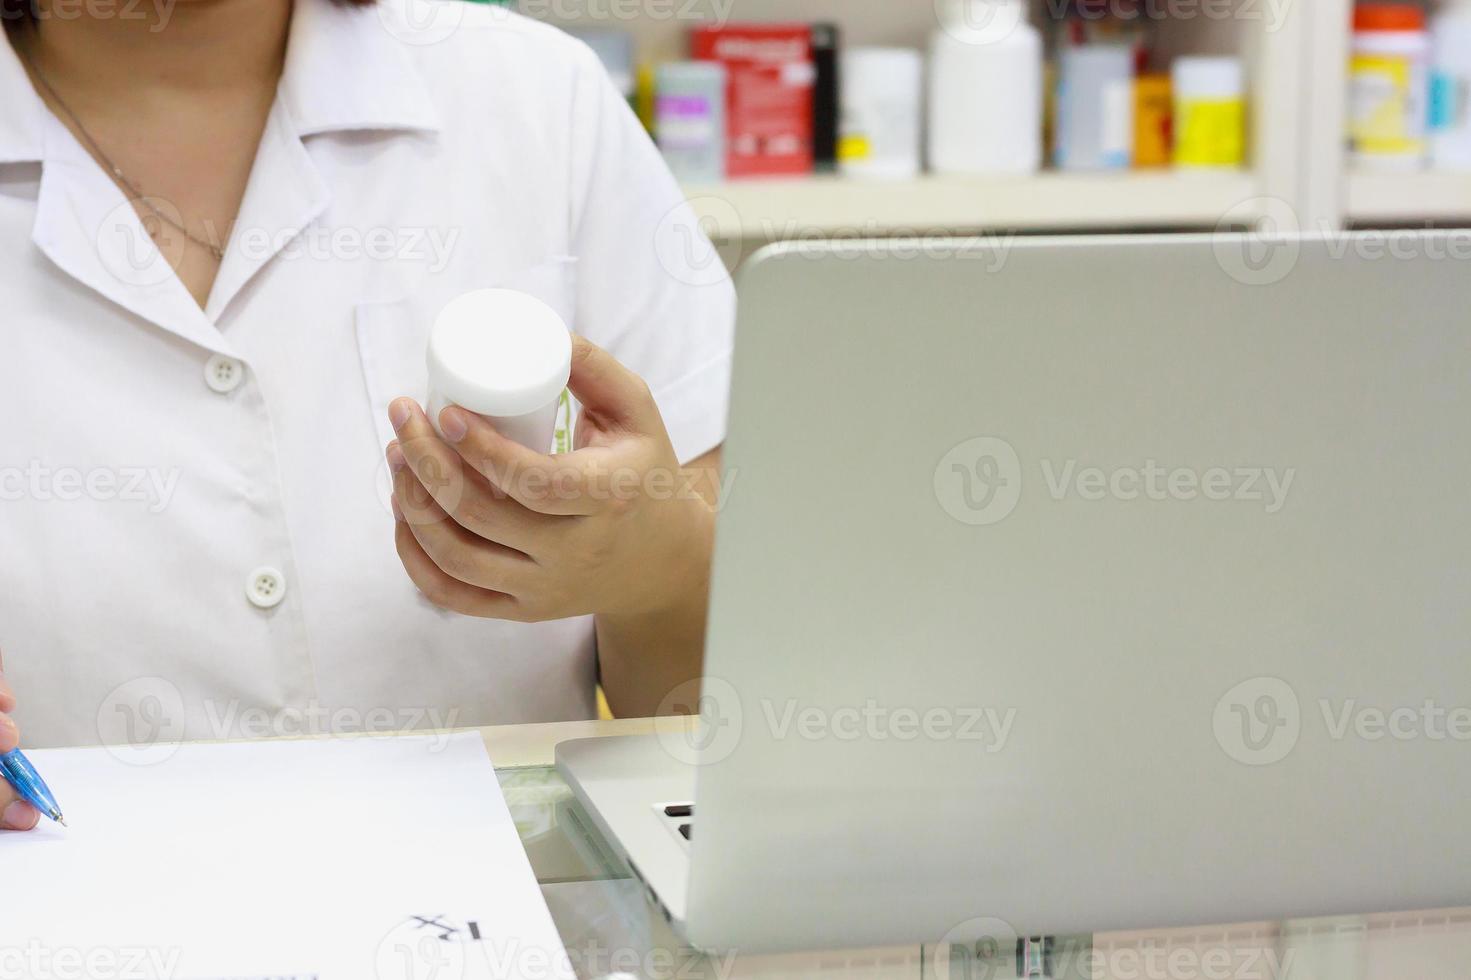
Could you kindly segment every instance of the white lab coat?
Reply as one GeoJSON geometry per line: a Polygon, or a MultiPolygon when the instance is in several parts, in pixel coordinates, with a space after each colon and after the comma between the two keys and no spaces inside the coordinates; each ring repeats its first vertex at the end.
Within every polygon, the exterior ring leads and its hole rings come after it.
{"type": "Polygon", "coordinates": [[[722,442],[733,323],[733,289],[658,155],[589,49],[556,30],[493,7],[397,0],[363,10],[298,0],[286,66],[234,232],[206,309],[201,310],[155,251],[122,193],[36,96],[9,45],[0,45],[0,643],[29,746],[576,719],[594,712],[595,647],[589,618],[530,625],[467,618],[432,607],[411,584],[395,553],[383,457],[391,398],[425,395],[425,338],[434,313],[455,294],[496,284],[533,291],[649,382],[682,460],[702,455],[722,442]]]}

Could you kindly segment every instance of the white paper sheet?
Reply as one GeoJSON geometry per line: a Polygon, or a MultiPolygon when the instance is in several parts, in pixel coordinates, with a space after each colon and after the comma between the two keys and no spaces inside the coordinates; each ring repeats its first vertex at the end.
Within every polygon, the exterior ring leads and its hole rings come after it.
{"type": "Polygon", "coordinates": [[[67,749],[27,753],[57,795],[71,829],[47,825],[30,834],[0,833],[0,980],[78,977],[210,980],[263,977],[327,980],[444,980],[569,978],[571,970],[480,738],[470,732],[454,736],[346,739],[155,747],[149,750],[67,749]]]}

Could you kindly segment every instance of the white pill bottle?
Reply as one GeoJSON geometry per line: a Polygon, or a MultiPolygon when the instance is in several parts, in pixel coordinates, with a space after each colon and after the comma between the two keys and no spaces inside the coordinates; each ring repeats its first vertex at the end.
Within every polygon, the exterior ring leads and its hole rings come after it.
{"type": "Polygon", "coordinates": [[[1435,169],[1463,172],[1471,171],[1471,0],[1445,0],[1433,22],[1433,56],[1434,82],[1432,92],[1432,158],[1435,169]]]}
{"type": "Polygon", "coordinates": [[[943,175],[1031,174],[1042,164],[1043,106],[1043,43],[1041,33],[1030,24],[1028,0],[934,0],[940,28],[932,34],[929,65],[928,155],[932,171],[943,175]]]}
{"type": "Polygon", "coordinates": [[[840,118],[839,169],[845,176],[889,180],[905,180],[917,177],[921,169],[924,62],[921,52],[902,48],[852,47],[842,55],[840,77],[840,118]]]}
{"type": "Polygon", "coordinates": [[[427,356],[429,386],[427,412],[437,430],[442,409],[455,405],[486,418],[500,434],[540,453],[551,452],[558,414],[571,369],[571,334],[561,317],[548,304],[526,293],[508,289],[482,289],[463,294],[447,304],[436,319],[430,333],[427,356]]]}

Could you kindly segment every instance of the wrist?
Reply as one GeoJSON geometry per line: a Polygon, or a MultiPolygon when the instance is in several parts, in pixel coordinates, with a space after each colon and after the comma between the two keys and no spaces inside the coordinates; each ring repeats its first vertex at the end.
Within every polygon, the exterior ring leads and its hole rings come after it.
{"type": "Polygon", "coordinates": [[[702,624],[708,597],[715,528],[715,510],[702,498],[670,501],[670,512],[659,515],[658,549],[643,556],[627,580],[634,588],[627,591],[605,611],[598,614],[600,619],[613,626],[627,625],[656,620],[667,621],[695,613],[702,624]]]}
{"type": "Polygon", "coordinates": [[[704,499],[679,501],[678,513],[659,513],[657,538],[664,544],[633,565],[624,578],[649,583],[638,595],[610,605],[612,612],[596,616],[599,660],[603,687],[615,717],[651,716],[666,708],[667,695],[700,674],[704,648],[716,511],[704,499]]]}

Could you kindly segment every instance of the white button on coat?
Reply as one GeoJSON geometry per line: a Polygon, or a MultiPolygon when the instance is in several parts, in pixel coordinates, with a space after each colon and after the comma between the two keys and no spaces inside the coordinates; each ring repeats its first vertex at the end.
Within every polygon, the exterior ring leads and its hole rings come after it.
{"type": "Polygon", "coordinates": [[[250,602],[258,608],[267,609],[274,608],[284,600],[286,592],[286,582],[282,573],[274,568],[262,567],[252,572],[247,582],[246,593],[250,602]]]}
{"type": "Polygon", "coordinates": [[[239,360],[222,355],[216,354],[207,359],[205,370],[205,380],[211,390],[220,394],[227,394],[238,388],[244,377],[244,366],[239,360]]]}
{"type": "Polygon", "coordinates": [[[231,242],[204,310],[167,267],[138,269],[151,239],[115,184],[37,96],[19,59],[0,30],[0,245],[4,258],[0,406],[5,418],[0,474],[20,460],[99,471],[117,492],[60,503],[34,492],[0,502],[0,555],[0,598],[6,673],[20,698],[19,724],[32,747],[125,741],[143,695],[120,678],[158,678],[184,739],[225,736],[209,706],[235,700],[244,709],[389,709],[402,726],[471,726],[595,717],[596,643],[591,616],[528,625],[452,614],[425,603],[397,557],[383,461],[393,397],[426,398],[428,335],[436,313],[458,295],[481,288],[517,289],[547,302],[572,329],[610,352],[649,384],[680,460],[689,461],[723,442],[735,291],[675,180],[592,50],[563,32],[498,6],[390,0],[363,7],[295,0],[283,72],[231,242]],[[234,379],[234,396],[211,390],[234,379]]]}

